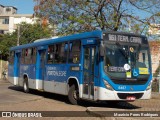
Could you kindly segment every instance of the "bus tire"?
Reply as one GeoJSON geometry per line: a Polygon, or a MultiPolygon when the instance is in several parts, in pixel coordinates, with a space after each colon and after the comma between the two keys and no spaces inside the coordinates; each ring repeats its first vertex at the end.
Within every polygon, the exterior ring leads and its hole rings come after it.
{"type": "Polygon", "coordinates": [[[23,87],[24,92],[27,93],[29,92],[28,79],[26,78],[24,78],[23,87]]]}
{"type": "Polygon", "coordinates": [[[78,88],[77,90],[74,84],[72,85],[71,85],[70,89],[69,87],[68,98],[71,104],[76,105],[78,104],[79,93],[78,88]]]}

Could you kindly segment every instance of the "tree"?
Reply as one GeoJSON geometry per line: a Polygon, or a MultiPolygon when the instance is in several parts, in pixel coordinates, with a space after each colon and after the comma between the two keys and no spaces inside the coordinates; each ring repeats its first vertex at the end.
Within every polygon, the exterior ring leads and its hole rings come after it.
{"type": "MultiPolygon", "coordinates": [[[[38,23],[34,24],[20,23],[22,24],[19,24],[20,29],[19,34],[19,43],[20,45],[30,43],[37,39],[44,38],[52,37],[51,36],[51,32],[49,28],[48,27],[48,26],[43,27],[39,24],[38,23]]],[[[17,45],[17,36],[18,38],[17,34],[18,30],[15,31],[15,32],[2,35],[1,33],[0,38],[0,51],[2,51],[2,55],[4,59],[8,59],[7,58],[9,54],[9,48],[17,45]]]]}
{"type": "Polygon", "coordinates": [[[16,45],[16,41],[17,37],[15,33],[15,32],[11,34],[6,34],[0,35],[0,49],[2,56],[3,59],[6,60],[7,60],[9,53],[9,48],[16,45]]]}
{"type": "Polygon", "coordinates": [[[41,18],[46,18],[49,20],[50,24],[58,26],[57,27],[57,35],[65,35],[84,31],[88,31],[98,29],[102,30],[123,31],[129,31],[139,33],[147,33],[147,29],[151,22],[155,20],[160,23],[159,19],[154,19],[156,18],[160,18],[160,0],[127,0],[34,0],[36,4],[34,9],[37,16],[41,18]],[[145,13],[149,15],[145,17],[141,17],[145,15],[145,13]]]}
{"type": "MultiPolygon", "coordinates": [[[[38,39],[51,37],[51,31],[48,26],[43,27],[41,24],[32,24],[22,23],[20,24],[19,25],[20,29],[19,33],[20,32],[19,34],[20,44],[25,44],[33,42],[33,41],[38,39]]],[[[18,31],[16,29],[16,35],[18,31]]]]}

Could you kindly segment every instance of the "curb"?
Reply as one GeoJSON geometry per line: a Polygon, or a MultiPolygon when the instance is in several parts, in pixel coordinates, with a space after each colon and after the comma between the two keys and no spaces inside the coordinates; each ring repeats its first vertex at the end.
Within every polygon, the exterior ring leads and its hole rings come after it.
{"type": "Polygon", "coordinates": [[[94,117],[105,117],[103,114],[99,113],[96,112],[98,111],[93,111],[92,112],[91,107],[87,107],[86,112],[90,115],[94,117]]]}

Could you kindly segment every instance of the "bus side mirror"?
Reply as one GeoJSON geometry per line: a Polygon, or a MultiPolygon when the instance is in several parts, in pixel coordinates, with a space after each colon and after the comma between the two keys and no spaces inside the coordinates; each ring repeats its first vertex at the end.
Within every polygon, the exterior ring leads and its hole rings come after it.
{"type": "Polygon", "coordinates": [[[104,44],[101,44],[100,47],[100,56],[102,56],[102,58],[105,54],[105,49],[104,44]]]}

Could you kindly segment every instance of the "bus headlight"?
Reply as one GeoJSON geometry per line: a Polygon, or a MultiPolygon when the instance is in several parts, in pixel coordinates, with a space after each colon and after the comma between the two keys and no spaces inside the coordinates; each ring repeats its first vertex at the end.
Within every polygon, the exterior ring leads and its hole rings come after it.
{"type": "Polygon", "coordinates": [[[148,85],[146,90],[147,90],[151,89],[151,85],[152,83],[151,81],[148,85]]]}
{"type": "Polygon", "coordinates": [[[107,89],[112,90],[113,90],[112,86],[105,80],[103,80],[105,85],[107,89]]]}

